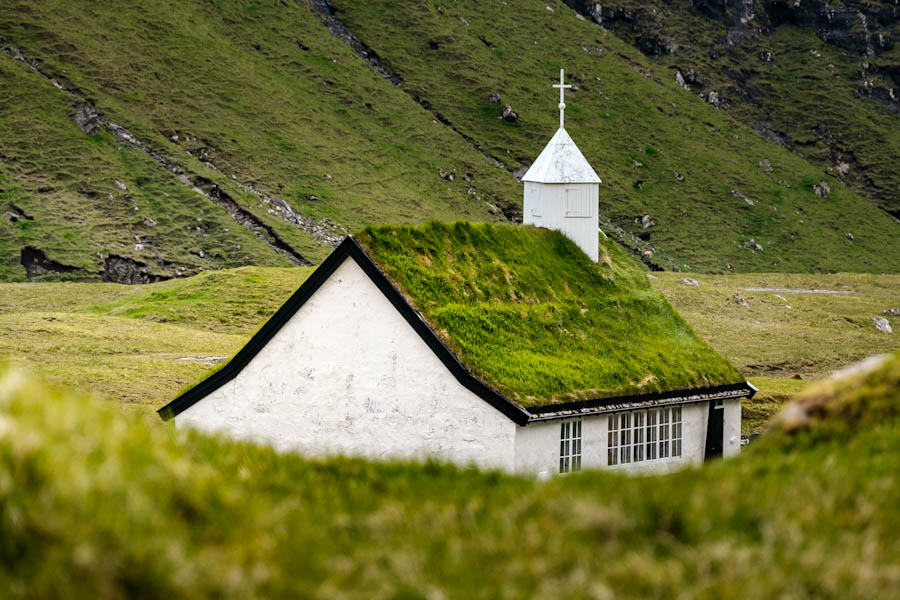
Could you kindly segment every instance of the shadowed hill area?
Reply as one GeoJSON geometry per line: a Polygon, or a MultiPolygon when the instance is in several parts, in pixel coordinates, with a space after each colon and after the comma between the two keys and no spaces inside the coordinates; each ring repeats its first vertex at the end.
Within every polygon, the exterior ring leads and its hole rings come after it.
{"type": "Polygon", "coordinates": [[[661,295],[650,287],[643,268],[614,242],[601,239],[600,263],[596,264],[561,233],[533,227],[430,223],[420,226],[367,227],[356,239],[427,320],[438,334],[474,373],[523,406],[614,396],[698,388],[743,382],[741,373],[698,338],[661,295]]]}
{"type": "Polygon", "coordinates": [[[121,413],[115,406],[45,387],[12,371],[0,376],[0,591],[5,598],[262,597],[636,597],[686,597],[751,600],[784,596],[828,598],[893,598],[900,583],[898,529],[900,525],[900,430],[896,421],[898,357],[877,372],[840,391],[839,403],[868,418],[830,428],[842,413],[795,435],[773,434],[747,448],[738,458],[661,477],[634,478],[605,472],[587,472],[543,482],[434,464],[373,463],[346,459],[310,460],[249,445],[187,433],[121,413]]]}
{"type": "Polygon", "coordinates": [[[600,195],[607,232],[666,269],[725,271],[897,271],[900,257],[883,249],[900,244],[898,224],[834,178],[674,84],[670,71],[559,2],[461,2],[451,4],[335,1],[336,14],[325,18],[307,2],[251,3],[229,0],[207,3],[163,1],[148,5],[79,1],[53,4],[12,1],[0,6],[0,73],[0,135],[5,140],[0,167],[0,278],[69,278],[140,282],[222,267],[319,263],[342,234],[370,224],[450,220],[503,221],[518,216],[522,189],[511,174],[535,158],[556,127],[556,97],[549,85],[563,66],[575,85],[568,95],[567,124],[572,135],[604,181],[600,195]],[[824,180],[831,190],[826,198],[812,191],[824,180]],[[507,104],[517,118],[498,119],[507,104]],[[757,165],[769,159],[771,172],[757,165]]]}

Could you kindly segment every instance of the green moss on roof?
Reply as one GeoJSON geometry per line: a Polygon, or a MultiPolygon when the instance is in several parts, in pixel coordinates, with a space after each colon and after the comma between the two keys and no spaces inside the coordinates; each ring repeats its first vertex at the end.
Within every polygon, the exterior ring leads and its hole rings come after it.
{"type": "Polygon", "coordinates": [[[472,372],[524,407],[582,399],[688,389],[744,381],[740,372],[697,337],[661,294],[651,288],[642,267],[613,242],[601,238],[599,265],[592,262],[577,246],[560,233],[528,226],[430,222],[419,226],[366,227],[356,239],[472,372]]]}

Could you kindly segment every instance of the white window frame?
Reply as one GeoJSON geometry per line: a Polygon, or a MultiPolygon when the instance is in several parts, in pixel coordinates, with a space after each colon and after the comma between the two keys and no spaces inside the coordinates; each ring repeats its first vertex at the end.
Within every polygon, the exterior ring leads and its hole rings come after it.
{"type": "Polygon", "coordinates": [[[607,467],[615,467],[644,462],[665,462],[681,458],[683,442],[682,434],[683,420],[682,406],[678,405],[632,411],[617,412],[607,415],[607,467]]]}
{"type": "Polygon", "coordinates": [[[559,473],[563,474],[581,470],[582,454],[582,419],[561,421],[560,436],[559,469],[559,473]]]}

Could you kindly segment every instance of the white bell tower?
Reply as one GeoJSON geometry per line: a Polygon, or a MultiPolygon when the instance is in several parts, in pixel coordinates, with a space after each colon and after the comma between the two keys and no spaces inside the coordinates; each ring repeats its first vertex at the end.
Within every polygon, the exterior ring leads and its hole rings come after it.
{"type": "Polygon", "coordinates": [[[524,224],[530,224],[560,231],[572,240],[594,261],[598,262],[599,225],[598,204],[600,179],[564,128],[564,90],[572,86],[564,83],[564,71],[560,70],[560,83],[551,86],[560,90],[560,127],[523,177],[524,187],[524,224]]]}

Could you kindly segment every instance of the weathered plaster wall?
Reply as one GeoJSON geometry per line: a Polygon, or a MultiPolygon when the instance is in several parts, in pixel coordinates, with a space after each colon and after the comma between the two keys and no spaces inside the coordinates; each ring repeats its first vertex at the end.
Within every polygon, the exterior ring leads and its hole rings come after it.
{"type": "MultiPolygon", "coordinates": [[[[605,468],[638,472],[666,472],[691,464],[700,464],[704,460],[708,410],[708,402],[682,405],[682,456],[607,467],[607,441],[608,423],[607,414],[584,417],[582,423],[582,469],[605,468]]],[[[519,427],[516,436],[516,471],[547,477],[559,471],[560,421],[550,421],[519,427]]],[[[730,456],[740,451],[740,400],[726,400],[725,409],[725,455],[730,456]],[[729,444],[729,439],[736,436],[734,444],[729,444]]]]}
{"type": "Polygon", "coordinates": [[[483,400],[463,388],[353,260],[348,258],[278,333],[234,379],[176,417],[177,426],[189,426],[269,443],[282,450],[297,450],[312,455],[337,454],[360,455],[376,459],[436,457],[443,460],[514,470],[516,425],[483,400]]]}
{"type": "Polygon", "coordinates": [[[598,261],[599,226],[598,207],[599,196],[598,185],[594,183],[564,184],[530,182],[525,182],[525,190],[523,223],[560,231],[573,241],[594,261],[598,261]],[[567,190],[576,190],[583,195],[585,204],[588,210],[587,216],[572,217],[567,215],[567,190]]]}
{"type": "Polygon", "coordinates": [[[724,401],[723,438],[723,457],[734,456],[740,452],[741,427],[741,403],[740,399],[729,399],[724,401]]]}

